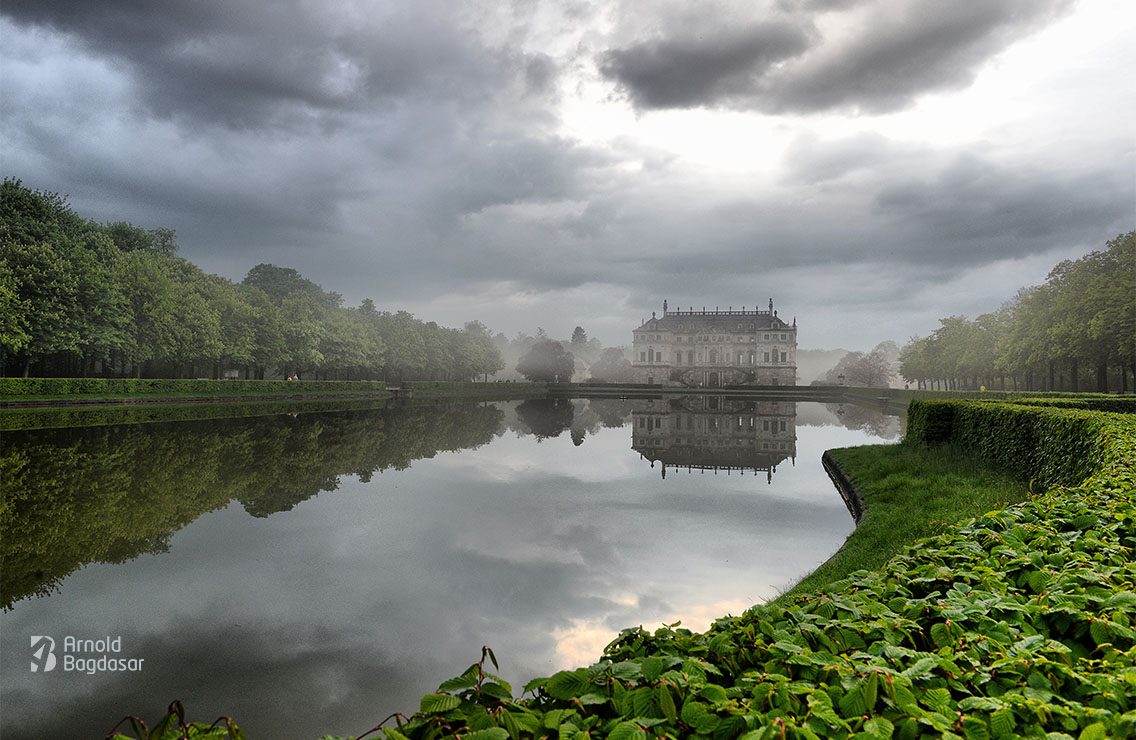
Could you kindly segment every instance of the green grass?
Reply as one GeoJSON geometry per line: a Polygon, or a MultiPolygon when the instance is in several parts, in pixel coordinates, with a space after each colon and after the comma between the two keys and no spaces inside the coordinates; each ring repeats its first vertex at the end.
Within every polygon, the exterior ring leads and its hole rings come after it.
{"type": "Polygon", "coordinates": [[[1024,500],[1029,496],[1028,483],[983,462],[971,452],[949,444],[928,446],[917,442],[836,449],[829,452],[849,478],[863,499],[864,513],[860,523],[837,553],[781,597],[820,590],[860,569],[877,570],[915,540],[937,534],[947,526],[1024,500]]]}

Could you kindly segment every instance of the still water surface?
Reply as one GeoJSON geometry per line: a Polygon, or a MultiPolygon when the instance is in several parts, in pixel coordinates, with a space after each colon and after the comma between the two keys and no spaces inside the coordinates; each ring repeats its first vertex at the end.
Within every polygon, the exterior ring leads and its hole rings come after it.
{"type": "Polygon", "coordinates": [[[622,627],[681,622],[694,630],[774,596],[832,554],[854,525],[818,461],[824,449],[894,440],[899,420],[853,407],[693,398],[667,401],[515,402],[6,433],[3,444],[3,613],[0,617],[0,728],[4,738],[101,737],[126,713],[154,721],[176,697],[199,722],[231,714],[252,738],[306,738],[361,734],[393,711],[414,712],[421,696],[477,660],[482,644],[493,648],[516,693],[530,678],[593,662],[622,627]],[[65,669],[64,639],[122,638],[117,658],[143,660],[139,671],[84,673],[65,669]],[[57,662],[51,672],[29,670],[33,636],[52,636],[57,662]]]}

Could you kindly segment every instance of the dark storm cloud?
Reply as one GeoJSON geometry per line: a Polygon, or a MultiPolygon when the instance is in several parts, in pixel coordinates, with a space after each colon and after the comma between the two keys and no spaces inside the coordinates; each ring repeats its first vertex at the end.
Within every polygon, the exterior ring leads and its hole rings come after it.
{"type": "Polygon", "coordinates": [[[857,6],[840,3],[807,4],[792,9],[784,21],[750,21],[748,27],[734,31],[725,43],[717,36],[672,34],[608,51],[600,62],[601,71],[623,88],[637,108],[721,107],[776,112],[813,112],[844,108],[875,112],[892,111],[909,105],[920,94],[963,87],[972,82],[979,65],[1014,41],[1035,30],[1071,6],[1069,0],[1000,0],[980,3],[900,2],[880,1],[857,6]],[[829,11],[848,11],[843,35],[825,39],[819,15],[829,11]]]}
{"type": "Polygon", "coordinates": [[[800,28],[786,23],[761,23],[741,31],[725,30],[720,34],[707,34],[692,38],[670,38],[653,40],[608,52],[601,65],[602,72],[608,77],[619,81],[629,93],[634,103],[640,108],[682,108],[713,104],[748,94],[771,65],[802,52],[809,46],[808,34],[800,28]]]}
{"type": "Polygon", "coordinates": [[[111,58],[131,69],[145,105],[155,116],[185,117],[237,127],[274,126],[292,128],[309,125],[314,118],[324,125],[336,125],[334,114],[365,109],[392,98],[443,96],[454,100],[490,97],[508,75],[523,75],[533,90],[545,87],[554,73],[547,59],[487,48],[452,23],[443,4],[423,3],[381,14],[356,14],[351,6],[314,6],[304,3],[245,3],[176,1],[162,4],[159,12],[132,2],[17,2],[5,3],[2,12],[20,25],[50,28],[76,37],[93,56],[111,58]]]}

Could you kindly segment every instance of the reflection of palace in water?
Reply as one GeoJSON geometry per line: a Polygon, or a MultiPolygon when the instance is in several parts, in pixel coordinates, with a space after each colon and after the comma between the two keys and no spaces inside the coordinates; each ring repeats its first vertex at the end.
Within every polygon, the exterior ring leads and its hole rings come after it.
{"type": "Polygon", "coordinates": [[[796,446],[796,402],[742,400],[711,396],[687,396],[678,399],[635,401],[632,413],[632,448],[653,465],[660,462],[662,478],[666,477],[668,470],[746,472],[765,472],[769,483],[778,464],[790,458],[795,464],[796,446]]]}

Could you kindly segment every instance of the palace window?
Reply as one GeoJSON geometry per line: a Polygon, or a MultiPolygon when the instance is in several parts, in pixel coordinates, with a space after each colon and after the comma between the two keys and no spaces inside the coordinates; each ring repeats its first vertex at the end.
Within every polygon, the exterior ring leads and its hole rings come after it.
{"type": "Polygon", "coordinates": [[[768,363],[769,361],[770,363],[770,351],[769,353],[768,351],[764,353],[764,362],[768,363]]]}
{"type": "Polygon", "coordinates": [[[787,360],[787,353],[783,351],[782,353],[781,351],[781,362],[786,362],[787,360]]]}
{"type": "Polygon", "coordinates": [[[695,361],[694,358],[695,354],[694,351],[688,351],[688,364],[693,365],[695,361]]]}

